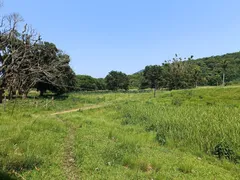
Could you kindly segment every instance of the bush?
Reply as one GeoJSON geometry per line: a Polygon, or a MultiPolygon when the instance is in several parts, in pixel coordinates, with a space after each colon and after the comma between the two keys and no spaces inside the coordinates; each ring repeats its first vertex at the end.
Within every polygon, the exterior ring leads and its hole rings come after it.
{"type": "Polygon", "coordinates": [[[166,138],[164,134],[160,132],[157,132],[156,137],[157,142],[161,145],[165,145],[167,141],[166,142],[166,138]]]}
{"type": "Polygon", "coordinates": [[[225,158],[230,160],[234,160],[235,158],[235,154],[231,147],[226,143],[224,142],[220,142],[220,143],[216,145],[213,151],[213,155],[217,156],[220,159],[225,158]]]}

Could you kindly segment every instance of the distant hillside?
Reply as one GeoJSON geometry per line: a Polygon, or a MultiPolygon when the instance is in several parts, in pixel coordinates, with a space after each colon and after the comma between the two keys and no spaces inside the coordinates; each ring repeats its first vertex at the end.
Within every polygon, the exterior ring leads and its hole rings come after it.
{"type": "MultiPolygon", "coordinates": [[[[208,57],[201,58],[189,61],[199,66],[201,70],[202,81],[198,83],[200,84],[198,85],[209,85],[211,86],[220,85],[222,81],[222,65],[225,61],[227,67],[226,68],[226,80],[225,80],[227,84],[240,83],[240,52],[236,52],[232,53],[227,53],[227,54],[208,57]]],[[[141,70],[129,76],[130,78],[130,84],[131,86],[136,88],[140,86],[141,81],[142,77],[142,72],[145,70],[141,70]]]]}
{"type": "Polygon", "coordinates": [[[145,70],[143,69],[139,71],[133,74],[138,74],[143,72],[145,70]]]}
{"type": "Polygon", "coordinates": [[[195,60],[195,63],[199,65],[201,68],[203,74],[206,78],[206,85],[218,85],[219,83],[222,79],[222,66],[225,61],[226,65],[226,82],[228,83],[233,82],[231,83],[240,81],[240,52],[237,52],[233,53],[226,53],[228,54],[214,56],[201,58],[195,60]]]}

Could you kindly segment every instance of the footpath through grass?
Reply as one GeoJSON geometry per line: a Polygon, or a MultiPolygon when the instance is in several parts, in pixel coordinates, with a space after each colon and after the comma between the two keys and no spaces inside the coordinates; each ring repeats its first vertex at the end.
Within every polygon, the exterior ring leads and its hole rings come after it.
{"type": "Polygon", "coordinates": [[[52,104],[50,99],[27,100],[7,103],[7,108],[5,112],[1,106],[0,114],[1,118],[0,125],[0,179],[135,179],[240,179],[240,167],[239,163],[240,147],[240,124],[239,117],[240,111],[239,107],[240,87],[231,88],[211,88],[166,92],[157,92],[157,98],[153,98],[151,93],[133,94],[114,93],[104,94],[71,94],[63,99],[56,99],[52,104]],[[82,110],[65,114],[51,115],[56,112],[85,107],[106,105],[112,104],[104,108],[82,110]],[[15,106],[14,112],[11,110],[15,106]]]}

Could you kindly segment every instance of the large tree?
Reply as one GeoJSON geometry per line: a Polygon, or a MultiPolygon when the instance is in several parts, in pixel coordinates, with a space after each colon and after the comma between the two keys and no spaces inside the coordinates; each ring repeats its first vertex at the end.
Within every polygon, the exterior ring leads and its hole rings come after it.
{"type": "Polygon", "coordinates": [[[155,88],[156,90],[159,86],[162,80],[162,67],[158,65],[149,65],[151,66],[146,66],[143,72],[143,75],[145,79],[146,79],[148,83],[150,88],[155,88]]]}
{"type": "Polygon", "coordinates": [[[75,75],[69,65],[70,57],[61,51],[57,49],[55,45],[51,43],[46,42],[42,42],[40,36],[37,36],[35,31],[31,27],[26,24],[22,32],[20,32],[16,29],[18,24],[24,20],[17,14],[13,14],[3,18],[0,37],[0,72],[2,81],[1,82],[0,87],[8,90],[11,99],[12,94],[17,91],[25,97],[26,97],[31,88],[36,87],[42,92],[48,89],[58,93],[62,93],[74,86],[74,79],[75,75]]]}
{"type": "Polygon", "coordinates": [[[192,57],[183,59],[176,54],[175,58],[171,59],[173,60],[168,61],[163,64],[164,71],[165,87],[169,89],[169,90],[178,89],[183,89],[190,88],[194,87],[195,83],[195,81],[193,78],[192,64],[191,61],[192,57]]]}
{"type": "Polygon", "coordinates": [[[106,85],[108,90],[112,90],[115,91],[121,89],[128,90],[129,86],[129,80],[128,76],[124,73],[117,71],[112,71],[105,77],[106,85]]]}
{"type": "Polygon", "coordinates": [[[57,48],[55,44],[47,42],[41,42],[43,43],[37,45],[36,50],[36,57],[41,65],[41,69],[38,73],[36,79],[35,87],[40,91],[40,95],[42,95],[48,90],[49,90],[55,93],[60,94],[67,92],[74,89],[76,83],[75,74],[71,68],[69,64],[70,62],[70,57],[57,48]]]}

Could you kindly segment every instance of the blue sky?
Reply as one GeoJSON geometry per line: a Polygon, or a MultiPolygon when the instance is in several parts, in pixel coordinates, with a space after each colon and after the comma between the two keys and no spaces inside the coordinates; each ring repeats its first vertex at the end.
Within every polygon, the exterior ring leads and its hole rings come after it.
{"type": "Polygon", "coordinates": [[[7,14],[13,12],[17,12],[22,15],[26,23],[31,24],[42,36],[43,40],[52,42],[71,56],[71,65],[77,74],[87,74],[96,77],[105,77],[109,71],[114,70],[122,71],[128,74],[136,72],[142,69],[147,65],[156,64],[160,64],[165,60],[171,59],[176,52],[183,57],[194,55],[195,58],[222,54],[232,52],[240,51],[240,13],[239,9],[240,5],[240,0],[130,0],[34,0],[5,0],[1,13],[7,14]]]}

